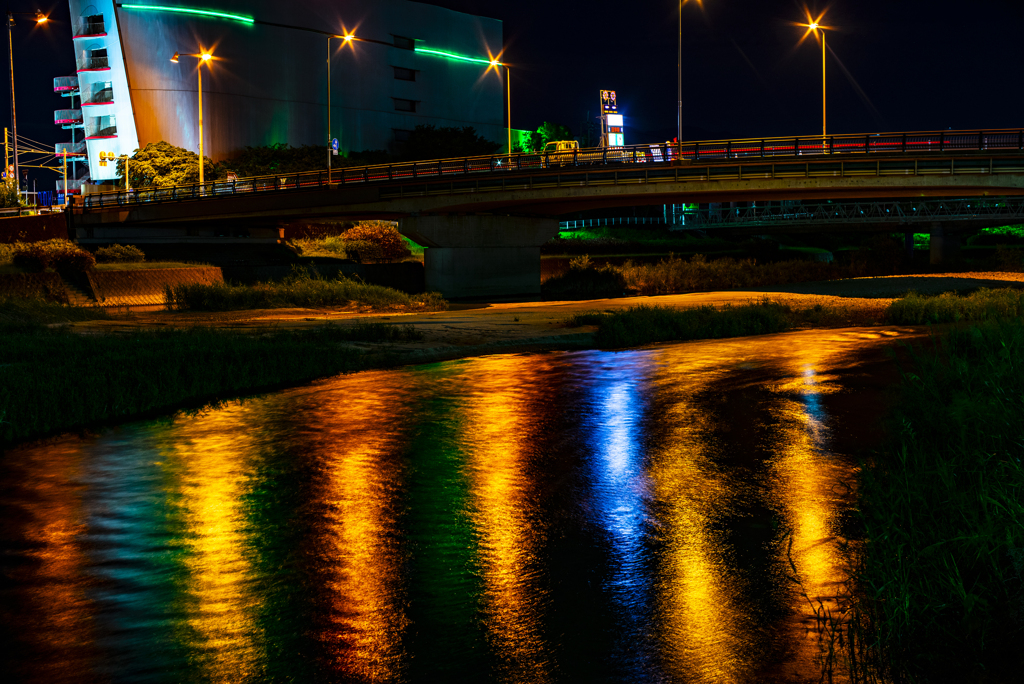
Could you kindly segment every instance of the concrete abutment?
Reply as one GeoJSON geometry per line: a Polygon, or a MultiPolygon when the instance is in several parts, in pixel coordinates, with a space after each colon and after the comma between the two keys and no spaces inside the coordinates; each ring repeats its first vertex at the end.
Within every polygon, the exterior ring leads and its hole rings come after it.
{"type": "Polygon", "coordinates": [[[954,263],[960,258],[961,234],[940,223],[932,223],[929,228],[930,236],[930,264],[935,265],[954,263]]]}
{"type": "Polygon", "coordinates": [[[440,215],[404,218],[399,221],[399,231],[424,247],[425,286],[428,291],[438,291],[450,298],[538,294],[540,290],[540,246],[558,234],[558,222],[553,219],[509,216],[440,215]]]}

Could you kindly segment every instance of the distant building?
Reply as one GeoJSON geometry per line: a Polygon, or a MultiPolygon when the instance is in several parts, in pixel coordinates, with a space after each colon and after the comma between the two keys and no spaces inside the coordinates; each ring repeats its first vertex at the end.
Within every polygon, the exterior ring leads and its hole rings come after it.
{"type": "Polygon", "coordinates": [[[204,153],[218,161],[247,147],[280,143],[324,146],[337,137],[341,153],[369,149],[395,149],[416,125],[473,126],[479,134],[497,142],[505,141],[504,74],[487,63],[502,50],[502,22],[407,0],[293,0],[284,3],[265,0],[214,0],[200,4],[170,0],[116,3],[111,0],[70,0],[78,80],[63,78],[54,85],[81,97],[80,111],[60,110],[54,121],[73,131],[84,127],[85,151],[80,142],[58,144],[82,153],[94,183],[116,179],[116,158],[159,140],[198,152],[197,58],[188,56],[208,49],[216,58],[203,68],[204,153]],[[330,40],[330,132],[328,128],[328,36],[315,31],[353,34],[365,41],[330,40]],[[170,61],[176,52],[182,55],[178,63],[170,61]]]}

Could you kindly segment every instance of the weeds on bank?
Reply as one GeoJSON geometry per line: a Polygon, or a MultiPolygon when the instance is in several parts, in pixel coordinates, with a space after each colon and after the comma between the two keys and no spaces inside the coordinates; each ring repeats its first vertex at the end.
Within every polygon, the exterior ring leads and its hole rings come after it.
{"type": "Polygon", "coordinates": [[[252,285],[234,285],[226,283],[206,284],[185,284],[165,287],[165,301],[168,309],[182,311],[219,311],[293,307],[341,306],[353,303],[378,311],[410,310],[427,311],[445,311],[448,303],[437,293],[410,295],[391,288],[369,284],[339,276],[335,279],[323,278],[304,269],[297,269],[291,276],[278,283],[260,283],[252,285]]]}
{"type": "Polygon", "coordinates": [[[910,348],[911,360],[898,388],[889,443],[863,470],[858,496],[865,538],[863,557],[855,572],[857,596],[845,617],[829,616],[827,629],[843,636],[825,668],[829,674],[846,674],[853,682],[1017,682],[1024,660],[1019,644],[1024,632],[1024,397],[1024,322],[1014,317],[955,328],[923,348],[910,348]]]}
{"type": "Polygon", "coordinates": [[[954,323],[965,321],[978,321],[1017,317],[1024,315],[1024,292],[1011,289],[993,290],[984,288],[963,297],[952,293],[931,297],[911,293],[887,307],[886,319],[893,324],[914,325],[954,323]]]}
{"type": "Polygon", "coordinates": [[[49,327],[46,323],[105,317],[100,311],[35,302],[30,303],[1,300],[0,309],[0,413],[0,445],[102,423],[173,410],[184,405],[196,405],[363,368],[368,357],[346,344],[355,341],[392,343],[421,340],[423,335],[410,326],[393,326],[381,323],[359,323],[351,326],[335,325],[299,331],[271,331],[257,334],[201,328],[94,335],[77,334],[65,326],[49,327]]]}

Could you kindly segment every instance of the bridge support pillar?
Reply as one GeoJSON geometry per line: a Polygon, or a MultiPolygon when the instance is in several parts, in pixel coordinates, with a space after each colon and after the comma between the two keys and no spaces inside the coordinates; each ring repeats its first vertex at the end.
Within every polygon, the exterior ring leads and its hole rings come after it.
{"type": "Polygon", "coordinates": [[[540,293],[540,246],[558,234],[558,224],[556,220],[506,216],[426,216],[400,219],[399,231],[424,247],[425,284],[428,291],[438,291],[447,297],[477,297],[532,294],[540,293]]]}
{"type": "Polygon", "coordinates": [[[930,228],[930,264],[934,265],[947,264],[958,260],[960,253],[960,235],[939,223],[933,223],[930,228]]]}
{"type": "Polygon", "coordinates": [[[914,259],[914,231],[905,231],[904,236],[904,248],[906,260],[908,264],[912,264],[914,259]]]}

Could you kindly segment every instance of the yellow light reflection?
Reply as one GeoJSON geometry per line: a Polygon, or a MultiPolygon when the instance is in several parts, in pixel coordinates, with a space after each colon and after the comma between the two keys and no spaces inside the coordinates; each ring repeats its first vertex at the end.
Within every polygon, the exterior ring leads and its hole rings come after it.
{"type": "Polygon", "coordinates": [[[465,436],[473,505],[473,524],[480,538],[480,564],[483,570],[485,611],[489,639],[495,654],[503,661],[505,682],[545,682],[550,680],[550,671],[542,629],[543,621],[544,592],[535,579],[542,572],[537,563],[538,546],[543,542],[543,532],[528,513],[536,507],[530,500],[529,486],[533,476],[527,471],[531,444],[543,425],[540,399],[522,391],[532,384],[540,366],[536,357],[498,356],[474,360],[473,372],[478,382],[463,409],[466,422],[465,436]]]}
{"type": "Polygon", "coordinates": [[[698,391],[714,385],[721,374],[721,367],[730,365],[735,358],[722,346],[707,345],[691,357],[663,365],[653,379],[659,393],[673,398],[661,421],[669,427],[659,442],[670,446],[651,455],[650,478],[660,514],[661,533],[666,543],[658,590],[658,613],[667,670],[683,680],[726,683],[744,680],[755,665],[757,655],[750,647],[757,627],[746,606],[736,604],[736,577],[722,551],[727,546],[715,528],[720,512],[736,506],[732,499],[743,494],[735,491],[717,465],[712,429],[718,418],[708,414],[706,405],[691,400],[698,391]]]}
{"type": "Polygon", "coordinates": [[[172,452],[163,455],[164,463],[177,473],[176,498],[186,525],[185,546],[189,554],[184,563],[189,573],[187,592],[191,604],[187,621],[197,638],[197,662],[206,679],[213,682],[233,682],[261,676],[263,664],[263,635],[256,619],[260,611],[261,597],[249,590],[255,574],[248,556],[242,496],[246,493],[252,470],[252,431],[246,419],[248,408],[236,406],[217,410],[196,419],[181,422],[172,452]]]}
{"type": "Polygon", "coordinates": [[[366,681],[396,681],[407,658],[402,642],[403,633],[408,624],[400,584],[403,557],[397,545],[400,505],[396,498],[402,483],[400,432],[394,428],[409,422],[402,391],[413,392],[414,382],[408,374],[372,372],[344,378],[344,392],[317,391],[302,406],[303,422],[319,428],[305,447],[318,454],[325,476],[319,502],[327,517],[321,548],[326,565],[326,581],[331,603],[330,627],[320,636],[328,644],[334,668],[366,681]]]}

